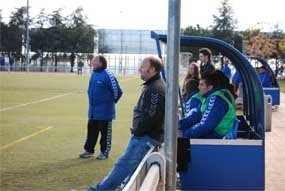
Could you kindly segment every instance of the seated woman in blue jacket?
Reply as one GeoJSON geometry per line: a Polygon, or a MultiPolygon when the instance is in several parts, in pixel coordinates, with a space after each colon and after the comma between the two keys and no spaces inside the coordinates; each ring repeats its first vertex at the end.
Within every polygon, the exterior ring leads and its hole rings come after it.
{"type": "Polygon", "coordinates": [[[187,123],[179,122],[179,129],[183,137],[188,138],[222,138],[232,130],[236,116],[235,112],[234,101],[232,94],[229,90],[229,81],[221,71],[216,70],[215,72],[209,73],[203,75],[199,83],[199,92],[205,99],[202,104],[200,111],[202,116],[199,122],[193,124],[193,122],[187,123]]]}
{"type": "Polygon", "coordinates": [[[187,91],[189,95],[187,101],[186,99],[185,108],[185,117],[180,120],[179,121],[179,126],[182,128],[188,127],[190,124],[194,124],[200,121],[202,117],[201,112],[201,108],[204,98],[199,92],[198,86],[199,86],[199,80],[189,79],[186,86],[185,85],[185,90],[187,91]]]}
{"type": "Polygon", "coordinates": [[[200,108],[202,104],[202,102],[204,98],[200,95],[198,87],[199,85],[199,80],[191,79],[189,79],[186,86],[186,89],[188,93],[188,98],[185,103],[185,114],[186,118],[190,114],[192,109],[196,108],[200,108]]]}

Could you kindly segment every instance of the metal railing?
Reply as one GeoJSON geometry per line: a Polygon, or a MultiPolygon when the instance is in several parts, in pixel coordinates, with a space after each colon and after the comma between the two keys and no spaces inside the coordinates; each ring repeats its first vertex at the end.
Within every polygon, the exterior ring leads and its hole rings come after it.
{"type": "Polygon", "coordinates": [[[165,148],[161,148],[159,152],[154,152],[153,153],[154,149],[153,146],[145,156],[131,177],[129,181],[125,187],[124,186],[123,191],[137,191],[135,190],[144,191],[165,191],[165,180],[166,172],[165,174],[166,165],[166,161],[163,153],[164,149],[165,148]]]}
{"type": "Polygon", "coordinates": [[[126,186],[123,189],[123,191],[134,191],[139,189],[147,172],[147,166],[146,162],[150,154],[154,151],[154,147],[151,147],[150,149],[143,159],[140,163],[136,170],[135,171],[132,175],[126,186]]]}
{"type": "Polygon", "coordinates": [[[160,168],[158,164],[153,164],[155,165],[152,165],[147,174],[139,190],[140,191],[156,191],[157,186],[159,182],[160,176],[160,171],[159,167],[160,168]]]}

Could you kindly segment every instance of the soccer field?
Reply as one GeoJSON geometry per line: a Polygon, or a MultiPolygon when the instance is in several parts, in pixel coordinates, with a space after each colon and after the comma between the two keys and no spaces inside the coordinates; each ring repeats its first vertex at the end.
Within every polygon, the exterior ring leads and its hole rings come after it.
{"type": "MultiPolygon", "coordinates": [[[[81,159],[77,156],[83,151],[83,144],[85,140],[86,133],[88,101],[86,93],[87,89],[89,76],[78,76],[74,74],[19,73],[0,73],[0,83],[1,106],[0,110],[1,120],[0,142],[1,164],[0,168],[1,182],[0,190],[7,191],[30,190],[34,191],[57,190],[61,191],[74,189],[79,190],[85,189],[89,185],[94,184],[104,177],[112,167],[114,163],[126,146],[130,135],[129,129],[131,125],[132,111],[140,93],[142,81],[136,77],[119,77],[118,79],[123,90],[123,95],[117,106],[117,119],[113,122],[112,145],[111,153],[108,160],[99,161],[94,158],[88,159],[81,159]]],[[[99,146],[97,143],[95,157],[99,151],[99,146]]]]}

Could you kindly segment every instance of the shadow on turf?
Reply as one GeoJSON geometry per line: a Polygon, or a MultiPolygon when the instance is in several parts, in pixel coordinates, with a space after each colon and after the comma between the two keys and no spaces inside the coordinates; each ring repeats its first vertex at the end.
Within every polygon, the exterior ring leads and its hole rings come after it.
{"type": "Polygon", "coordinates": [[[87,166],[85,165],[94,162],[100,162],[94,157],[89,158],[85,159],[82,159],[78,157],[74,158],[72,158],[58,161],[54,163],[49,163],[45,165],[39,167],[42,168],[51,168],[52,165],[52,169],[65,169],[73,167],[87,166]]]}

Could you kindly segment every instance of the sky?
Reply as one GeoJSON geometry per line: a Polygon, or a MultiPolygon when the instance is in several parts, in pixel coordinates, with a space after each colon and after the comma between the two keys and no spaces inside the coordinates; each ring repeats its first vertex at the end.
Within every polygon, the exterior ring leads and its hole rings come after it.
{"type": "MultiPolygon", "coordinates": [[[[39,13],[42,8],[44,8],[46,13],[49,13],[62,7],[63,11],[63,15],[68,15],[78,7],[82,7],[84,9],[84,13],[88,18],[88,23],[93,25],[99,29],[144,29],[153,30],[157,29],[162,30],[167,30],[168,0],[29,0],[30,6],[30,14],[32,18],[39,13]]],[[[258,28],[264,31],[270,31],[274,30],[274,26],[278,24],[279,28],[285,31],[285,17],[283,13],[284,11],[284,0],[272,0],[268,1],[256,0],[229,0],[234,12],[234,18],[238,21],[236,27],[237,30],[245,30],[251,28],[258,28]]],[[[218,8],[221,4],[221,0],[181,0],[181,27],[184,28],[191,25],[194,26],[199,25],[206,28],[213,24],[213,15],[218,15],[218,8]]],[[[0,9],[2,9],[2,15],[4,22],[8,22],[11,12],[22,6],[26,6],[27,0],[1,0],[0,9]]]]}

